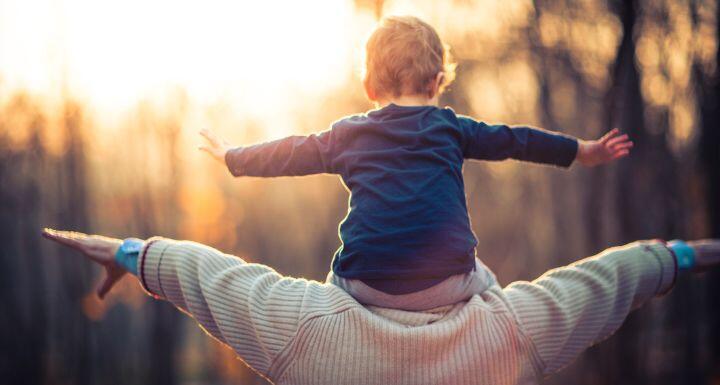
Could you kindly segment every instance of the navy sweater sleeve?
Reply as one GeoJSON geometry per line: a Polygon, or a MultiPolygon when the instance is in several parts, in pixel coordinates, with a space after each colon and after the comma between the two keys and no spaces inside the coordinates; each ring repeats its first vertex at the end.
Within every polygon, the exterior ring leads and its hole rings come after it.
{"type": "Polygon", "coordinates": [[[324,173],[334,173],[332,162],[337,144],[336,134],[333,129],[319,133],[306,136],[292,136],[277,140],[245,147],[238,147],[227,152],[225,157],[226,165],[233,176],[257,176],[262,177],[297,176],[324,173]]]}
{"type": "Polygon", "coordinates": [[[463,153],[465,158],[488,160],[502,160],[510,158],[525,161],[548,164],[564,167],[569,167],[575,159],[578,147],[577,139],[558,133],[540,129],[522,126],[490,125],[464,117],[458,117],[463,131],[464,143],[463,153]]]}

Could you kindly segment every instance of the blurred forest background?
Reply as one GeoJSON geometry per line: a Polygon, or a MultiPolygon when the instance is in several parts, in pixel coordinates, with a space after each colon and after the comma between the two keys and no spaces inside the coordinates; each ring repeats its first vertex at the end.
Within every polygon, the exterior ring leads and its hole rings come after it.
{"type": "MultiPolygon", "coordinates": [[[[225,3],[113,2],[35,0],[27,2],[0,0],[0,355],[0,384],[259,384],[266,383],[171,305],[146,297],[137,283],[128,277],[106,302],[94,298],[100,270],[74,255],[40,240],[39,231],[45,226],[125,237],[161,235],[195,240],[276,268],[280,273],[323,280],[338,242],[337,225],[346,212],[347,192],[336,177],[326,175],[298,178],[232,179],[226,169],[197,153],[197,130],[209,126],[239,145],[324,129],[341,116],[373,108],[364,98],[360,82],[362,43],[378,16],[411,13],[434,24],[459,63],[457,79],[441,102],[460,112],[490,122],[527,123],[591,139],[616,126],[629,133],[636,146],[630,157],[606,168],[562,170],[513,162],[466,164],[467,197],[481,256],[504,285],[518,279],[532,279],[548,269],[635,239],[720,237],[720,84],[718,80],[719,7],[716,0],[646,0],[618,1],[524,0],[386,1],[380,0],[225,3]]],[[[634,313],[616,335],[585,354],[546,384],[720,384],[720,271],[691,279],[682,276],[673,292],[634,313]]]]}

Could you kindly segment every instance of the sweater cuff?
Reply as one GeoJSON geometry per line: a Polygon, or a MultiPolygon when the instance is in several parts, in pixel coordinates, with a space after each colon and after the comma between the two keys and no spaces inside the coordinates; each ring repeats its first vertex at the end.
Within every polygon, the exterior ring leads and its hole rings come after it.
{"type": "Polygon", "coordinates": [[[160,237],[154,237],[147,240],[140,253],[137,263],[138,277],[144,290],[154,297],[159,298],[164,298],[160,276],[161,263],[166,249],[171,245],[171,241],[160,237]]]}
{"type": "Polygon", "coordinates": [[[558,166],[567,168],[573,163],[576,158],[579,147],[579,143],[577,139],[565,136],[561,136],[561,138],[558,142],[558,147],[556,163],[558,166]]]}
{"type": "Polygon", "coordinates": [[[239,147],[228,150],[225,155],[225,163],[229,171],[232,175],[236,177],[243,176],[243,172],[242,168],[238,166],[239,161],[238,158],[240,158],[243,147],[239,147]]]}
{"type": "Polygon", "coordinates": [[[656,291],[654,292],[659,296],[666,294],[671,290],[675,283],[678,271],[677,262],[671,250],[661,241],[653,241],[644,245],[645,249],[655,256],[659,264],[660,273],[656,291]]]}

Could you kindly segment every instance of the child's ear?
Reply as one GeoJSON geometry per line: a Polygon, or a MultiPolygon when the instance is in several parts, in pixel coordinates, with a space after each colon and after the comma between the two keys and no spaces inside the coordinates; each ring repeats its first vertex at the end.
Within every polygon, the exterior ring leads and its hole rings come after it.
{"type": "Polygon", "coordinates": [[[377,100],[377,96],[373,88],[370,86],[369,81],[367,77],[366,76],[363,80],[363,84],[367,98],[372,102],[378,101],[377,100]]]}
{"type": "Polygon", "coordinates": [[[441,71],[436,74],[435,78],[431,81],[429,96],[430,98],[434,98],[434,97],[439,95],[440,89],[441,86],[444,80],[445,75],[443,71],[441,71]]]}

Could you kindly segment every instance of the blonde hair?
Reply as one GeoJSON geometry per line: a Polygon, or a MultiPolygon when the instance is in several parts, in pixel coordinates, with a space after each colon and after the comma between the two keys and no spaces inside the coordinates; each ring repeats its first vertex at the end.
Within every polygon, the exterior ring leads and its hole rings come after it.
{"type": "Polygon", "coordinates": [[[366,50],[364,82],[369,91],[375,98],[383,96],[398,96],[414,94],[429,94],[432,90],[432,84],[438,73],[443,72],[443,78],[438,93],[442,92],[455,78],[455,66],[449,54],[449,47],[444,45],[434,28],[420,19],[410,16],[391,16],[382,19],[367,41],[366,50]]]}

